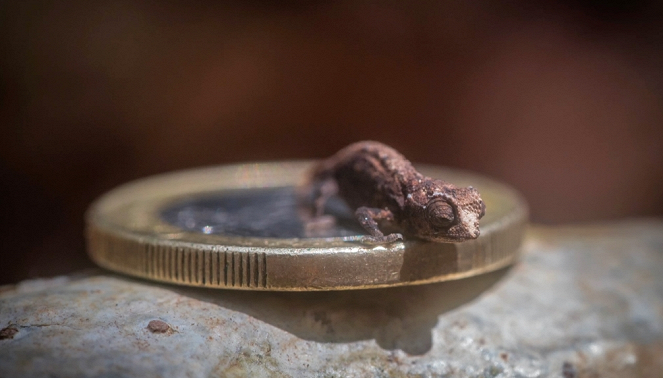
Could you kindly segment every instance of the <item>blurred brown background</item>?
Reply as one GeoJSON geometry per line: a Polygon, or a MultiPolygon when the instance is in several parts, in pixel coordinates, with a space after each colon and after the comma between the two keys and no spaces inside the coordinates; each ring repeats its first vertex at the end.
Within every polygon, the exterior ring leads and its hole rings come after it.
{"type": "Polygon", "coordinates": [[[3,219],[0,230],[0,283],[14,282],[27,277],[49,276],[91,266],[84,253],[83,211],[95,197],[116,185],[141,176],[183,168],[240,161],[324,157],[351,142],[368,138],[393,145],[414,161],[456,166],[494,176],[519,188],[530,201],[533,221],[547,223],[583,222],[637,216],[660,216],[663,212],[663,6],[658,1],[528,1],[332,2],[291,2],[79,1],[45,2],[30,0],[0,3],[1,86],[0,201],[3,219]]]}

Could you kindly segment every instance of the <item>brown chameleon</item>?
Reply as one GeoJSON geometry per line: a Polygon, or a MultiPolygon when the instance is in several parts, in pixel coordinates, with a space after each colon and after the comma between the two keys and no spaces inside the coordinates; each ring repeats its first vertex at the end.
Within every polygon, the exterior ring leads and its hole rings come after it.
{"type": "Polygon", "coordinates": [[[403,238],[399,233],[384,234],[380,229],[381,226],[389,226],[406,235],[436,242],[459,242],[479,237],[479,219],[485,215],[485,205],[476,189],[472,187],[460,188],[440,180],[430,178],[419,173],[405,157],[392,148],[382,143],[371,141],[365,141],[351,144],[315,166],[309,178],[309,183],[315,188],[314,199],[315,216],[312,220],[322,219],[325,203],[332,195],[339,195],[355,212],[355,216],[361,225],[370,235],[359,237],[360,242],[371,244],[390,243],[403,238]]]}

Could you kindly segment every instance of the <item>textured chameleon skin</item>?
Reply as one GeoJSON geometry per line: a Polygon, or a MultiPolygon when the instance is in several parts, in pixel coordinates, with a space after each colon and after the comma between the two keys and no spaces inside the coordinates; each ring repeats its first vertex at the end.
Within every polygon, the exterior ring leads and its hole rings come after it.
{"type": "Polygon", "coordinates": [[[321,215],[326,199],[337,193],[353,209],[358,220],[371,236],[364,241],[378,244],[394,241],[399,238],[398,234],[384,235],[380,229],[380,225],[387,225],[400,231],[407,236],[438,242],[460,242],[478,237],[480,233],[479,220],[485,213],[485,205],[476,189],[469,187],[457,187],[452,184],[425,176],[415,170],[410,161],[394,149],[382,143],[371,141],[365,141],[351,144],[315,166],[311,174],[310,182],[316,189],[316,203],[317,216],[321,215]]]}

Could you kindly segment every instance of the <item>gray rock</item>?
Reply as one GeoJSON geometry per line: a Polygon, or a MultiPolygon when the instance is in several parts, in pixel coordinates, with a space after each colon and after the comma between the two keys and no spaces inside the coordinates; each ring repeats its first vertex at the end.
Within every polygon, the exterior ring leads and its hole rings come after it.
{"type": "Polygon", "coordinates": [[[453,282],[388,289],[336,292],[280,293],[198,289],[157,284],[98,271],[75,276],[29,281],[1,289],[0,300],[0,377],[491,377],[663,377],[663,223],[651,221],[568,228],[531,229],[522,261],[511,269],[453,282]]]}

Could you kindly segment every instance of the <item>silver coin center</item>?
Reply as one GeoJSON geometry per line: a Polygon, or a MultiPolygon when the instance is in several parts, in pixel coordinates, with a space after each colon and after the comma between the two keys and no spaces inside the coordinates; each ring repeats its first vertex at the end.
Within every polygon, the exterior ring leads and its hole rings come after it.
{"type": "Polygon", "coordinates": [[[340,198],[333,198],[329,200],[325,210],[326,214],[333,215],[336,219],[335,224],[317,228],[314,235],[307,231],[301,216],[302,209],[296,198],[294,188],[290,187],[262,188],[221,191],[217,193],[200,195],[194,198],[188,197],[169,205],[160,214],[162,220],[174,226],[193,232],[231,236],[252,237],[287,238],[326,237],[337,237],[364,234],[364,231],[353,218],[350,210],[340,198]]]}

